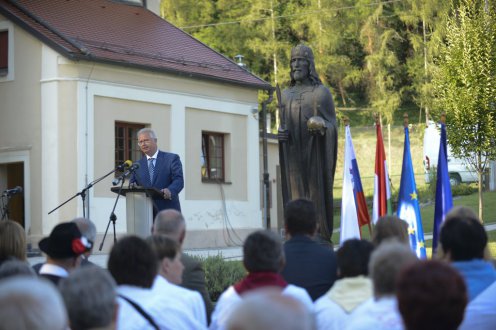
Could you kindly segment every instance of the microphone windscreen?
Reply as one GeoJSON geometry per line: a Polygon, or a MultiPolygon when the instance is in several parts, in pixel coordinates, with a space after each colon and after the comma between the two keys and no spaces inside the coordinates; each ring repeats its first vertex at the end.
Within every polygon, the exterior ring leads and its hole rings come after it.
{"type": "Polygon", "coordinates": [[[124,162],[124,166],[127,167],[133,166],[131,165],[133,164],[131,160],[127,160],[124,162]]]}

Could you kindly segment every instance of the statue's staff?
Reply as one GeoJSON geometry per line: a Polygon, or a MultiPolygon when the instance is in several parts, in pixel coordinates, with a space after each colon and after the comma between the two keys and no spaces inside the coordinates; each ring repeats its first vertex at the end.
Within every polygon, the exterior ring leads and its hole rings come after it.
{"type": "Polygon", "coordinates": [[[280,125],[278,130],[279,155],[281,174],[281,184],[283,203],[287,203],[290,199],[289,192],[289,184],[288,177],[289,173],[288,158],[288,146],[289,138],[285,120],[285,106],[282,102],[281,91],[279,86],[277,83],[276,88],[276,94],[278,103],[279,113],[280,125]]]}

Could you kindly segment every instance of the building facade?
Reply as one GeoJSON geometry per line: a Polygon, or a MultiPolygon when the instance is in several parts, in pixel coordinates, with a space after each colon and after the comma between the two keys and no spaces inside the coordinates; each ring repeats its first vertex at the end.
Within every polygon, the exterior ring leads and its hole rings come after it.
{"type": "MultiPolygon", "coordinates": [[[[115,173],[94,184],[126,159],[137,161],[140,156],[135,134],[141,127],[151,127],[157,132],[159,149],[179,154],[182,161],[185,185],[180,195],[181,206],[188,225],[187,248],[219,247],[237,243],[251,231],[262,227],[262,212],[260,194],[259,123],[252,113],[258,106],[258,91],[271,89],[270,85],[171,25],[143,7],[106,0],[82,1],[49,0],[12,2],[1,0],[0,5],[0,33],[7,36],[0,49],[7,63],[6,70],[0,72],[0,190],[21,186],[24,192],[9,199],[9,216],[23,225],[33,246],[58,223],[86,214],[96,223],[100,241],[106,229],[117,195],[110,191],[115,173]],[[71,198],[69,202],[50,212],[71,198]]],[[[116,234],[126,234],[125,198],[121,197],[116,206],[116,234]]],[[[112,245],[112,225],[104,249],[112,245]]]]}

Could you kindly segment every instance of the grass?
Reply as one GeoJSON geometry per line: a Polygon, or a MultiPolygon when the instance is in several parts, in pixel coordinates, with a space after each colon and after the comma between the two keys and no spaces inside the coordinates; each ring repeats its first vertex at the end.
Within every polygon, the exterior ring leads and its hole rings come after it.
{"type": "MultiPolygon", "coordinates": [[[[484,202],[483,213],[485,219],[484,224],[496,224],[496,218],[494,218],[496,211],[496,192],[483,192],[483,199],[484,202]]],[[[421,206],[421,215],[424,234],[432,234],[434,212],[434,203],[421,206]]],[[[478,194],[475,193],[470,195],[464,196],[454,197],[454,206],[466,206],[475,211],[478,215],[478,194]]],[[[496,231],[488,231],[488,247],[490,252],[493,257],[496,257],[496,231]]],[[[370,239],[370,234],[367,227],[362,227],[362,238],[366,239],[370,239]]],[[[334,215],[335,228],[340,228],[340,213],[334,215]]],[[[431,254],[432,240],[426,240],[426,247],[428,256],[432,255],[431,254]]],[[[333,232],[332,240],[335,244],[339,242],[339,232],[333,232]]],[[[369,214],[371,214],[371,210],[369,210],[369,214]]]]}
{"type": "MultiPolygon", "coordinates": [[[[408,113],[411,126],[409,133],[410,139],[410,149],[412,161],[421,208],[422,223],[425,235],[432,232],[434,212],[433,191],[430,186],[425,183],[425,177],[423,165],[423,140],[425,124],[419,119],[418,107],[407,107],[396,112],[390,127],[383,123],[382,131],[392,190],[393,200],[397,199],[397,194],[399,190],[403,157],[404,131],[402,123],[404,113],[408,113]]],[[[376,132],[374,122],[373,112],[369,109],[348,109],[338,108],[337,113],[338,118],[349,117],[353,142],[361,177],[363,189],[368,201],[372,201],[375,169],[376,132]]],[[[334,185],[334,191],[335,205],[339,206],[341,201],[344,157],[344,126],[341,120],[338,130],[338,155],[334,185]]],[[[485,192],[483,196],[484,202],[483,216],[486,224],[496,223],[496,192],[485,192]]],[[[454,198],[454,205],[463,205],[472,208],[478,215],[478,194],[473,194],[454,198]]],[[[489,240],[489,249],[496,258],[496,231],[488,232],[489,240]]],[[[338,210],[334,217],[334,228],[340,228],[340,215],[338,210]]],[[[364,227],[362,231],[363,238],[370,239],[369,229],[364,227]]],[[[335,243],[339,242],[339,233],[334,233],[331,240],[335,243]]],[[[428,240],[426,244],[430,255],[432,241],[428,240]]],[[[470,191],[475,185],[471,187],[457,187],[470,191]]]]}
{"type": "MultiPolygon", "coordinates": [[[[366,195],[373,195],[373,189],[375,170],[376,131],[373,120],[368,126],[356,127],[351,123],[351,131],[356,157],[360,172],[363,188],[366,195]]],[[[403,126],[393,126],[388,130],[388,126],[383,126],[383,137],[388,169],[391,179],[391,186],[393,193],[398,191],[400,182],[403,157],[404,131],[403,126]]],[[[418,188],[425,185],[425,178],[423,164],[423,136],[424,134],[423,125],[412,125],[409,133],[412,162],[418,188]]],[[[342,188],[344,156],[344,127],[340,126],[338,134],[338,155],[334,185],[334,196],[340,197],[342,193],[342,188]]]]}

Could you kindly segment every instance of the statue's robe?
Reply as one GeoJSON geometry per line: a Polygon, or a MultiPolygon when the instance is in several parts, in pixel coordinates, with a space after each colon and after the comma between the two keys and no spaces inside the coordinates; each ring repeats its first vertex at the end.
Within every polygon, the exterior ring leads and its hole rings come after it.
{"type": "Polygon", "coordinates": [[[287,200],[282,200],[285,206],[288,201],[300,198],[305,198],[314,202],[317,212],[317,219],[321,238],[329,242],[333,231],[333,186],[337,155],[337,133],[335,109],[332,96],[328,88],[322,85],[311,86],[307,85],[297,85],[284,90],[282,95],[281,124],[288,132],[289,138],[286,144],[286,151],[280,159],[280,167],[286,180],[282,183],[283,189],[287,189],[287,200]],[[314,116],[319,116],[324,120],[326,125],[325,134],[311,134],[307,127],[307,120],[314,116]]]}

